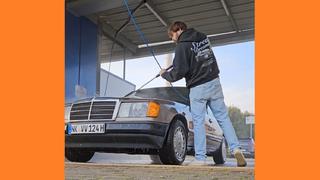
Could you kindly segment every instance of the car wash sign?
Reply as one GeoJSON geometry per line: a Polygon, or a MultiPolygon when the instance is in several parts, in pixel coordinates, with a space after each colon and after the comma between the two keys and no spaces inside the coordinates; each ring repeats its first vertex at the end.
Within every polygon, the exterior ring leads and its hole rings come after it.
{"type": "Polygon", "coordinates": [[[254,117],[255,116],[246,116],[245,121],[246,119],[246,124],[255,124],[254,117]]]}

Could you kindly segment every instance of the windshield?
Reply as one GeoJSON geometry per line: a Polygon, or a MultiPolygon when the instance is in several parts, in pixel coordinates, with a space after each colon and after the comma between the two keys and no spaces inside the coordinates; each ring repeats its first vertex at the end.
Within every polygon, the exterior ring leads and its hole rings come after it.
{"type": "Polygon", "coordinates": [[[189,89],[188,89],[185,87],[158,87],[156,88],[151,88],[134,91],[125,96],[125,97],[144,98],[151,98],[162,99],[177,102],[189,105],[189,89]]]}

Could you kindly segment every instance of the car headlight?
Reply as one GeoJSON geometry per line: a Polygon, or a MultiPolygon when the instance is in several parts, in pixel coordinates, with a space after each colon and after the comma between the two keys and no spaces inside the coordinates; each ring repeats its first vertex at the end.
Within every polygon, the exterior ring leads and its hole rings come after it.
{"type": "Polygon", "coordinates": [[[69,119],[70,117],[71,105],[66,105],[65,107],[64,116],[65,122],[69,122],[71,120],[69,119]]]}
{"type": "Polygon", "coordinates": [[[158,103],[154,102],[150,101],[152,102],[145,102],[127,103],[122,103],[119,110],[118,117],[134,117],[138,118],[145,117],[157,117],[159,114],[160,109],[160,105],[158,103]]]}

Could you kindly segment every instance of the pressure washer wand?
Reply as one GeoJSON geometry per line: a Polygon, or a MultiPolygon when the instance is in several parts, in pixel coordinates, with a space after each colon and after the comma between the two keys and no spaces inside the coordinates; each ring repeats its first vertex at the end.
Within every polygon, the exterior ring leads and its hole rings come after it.
{"type": "MultiPolygon", "coordinates": [[[[141,89],[145,86],[151,82],[155,79],[159,77],[160,75],[161,74],[157,74],[156,76],[147,82],[138,89],[136,91],[140,90],[141,89]]],[[[165,69],[167,70],[171,69],[173,66],[172,64],[171,66],[170,66],[167,68],[165,69]]]]}

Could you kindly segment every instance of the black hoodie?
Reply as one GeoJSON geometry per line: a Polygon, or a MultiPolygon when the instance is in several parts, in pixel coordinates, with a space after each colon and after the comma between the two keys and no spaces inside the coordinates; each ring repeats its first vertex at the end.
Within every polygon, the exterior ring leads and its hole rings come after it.
{"type": "Polygon", "coordinates": [[[175,56],[173,62],[173,66],[172,70],[164,73],[161,76],[165,79],[170,82],[174,82],[181,79],[185,76],[186,82],[186,86],[189,88],[205,83],[219,77],[219,70],[217,64],[216,59],[213,52],[211,48],[210,42],[206,35],[197,31],[193,29],[188,29],[182,32],[178,39],[176,48],[175,49],[175,56]]]}

